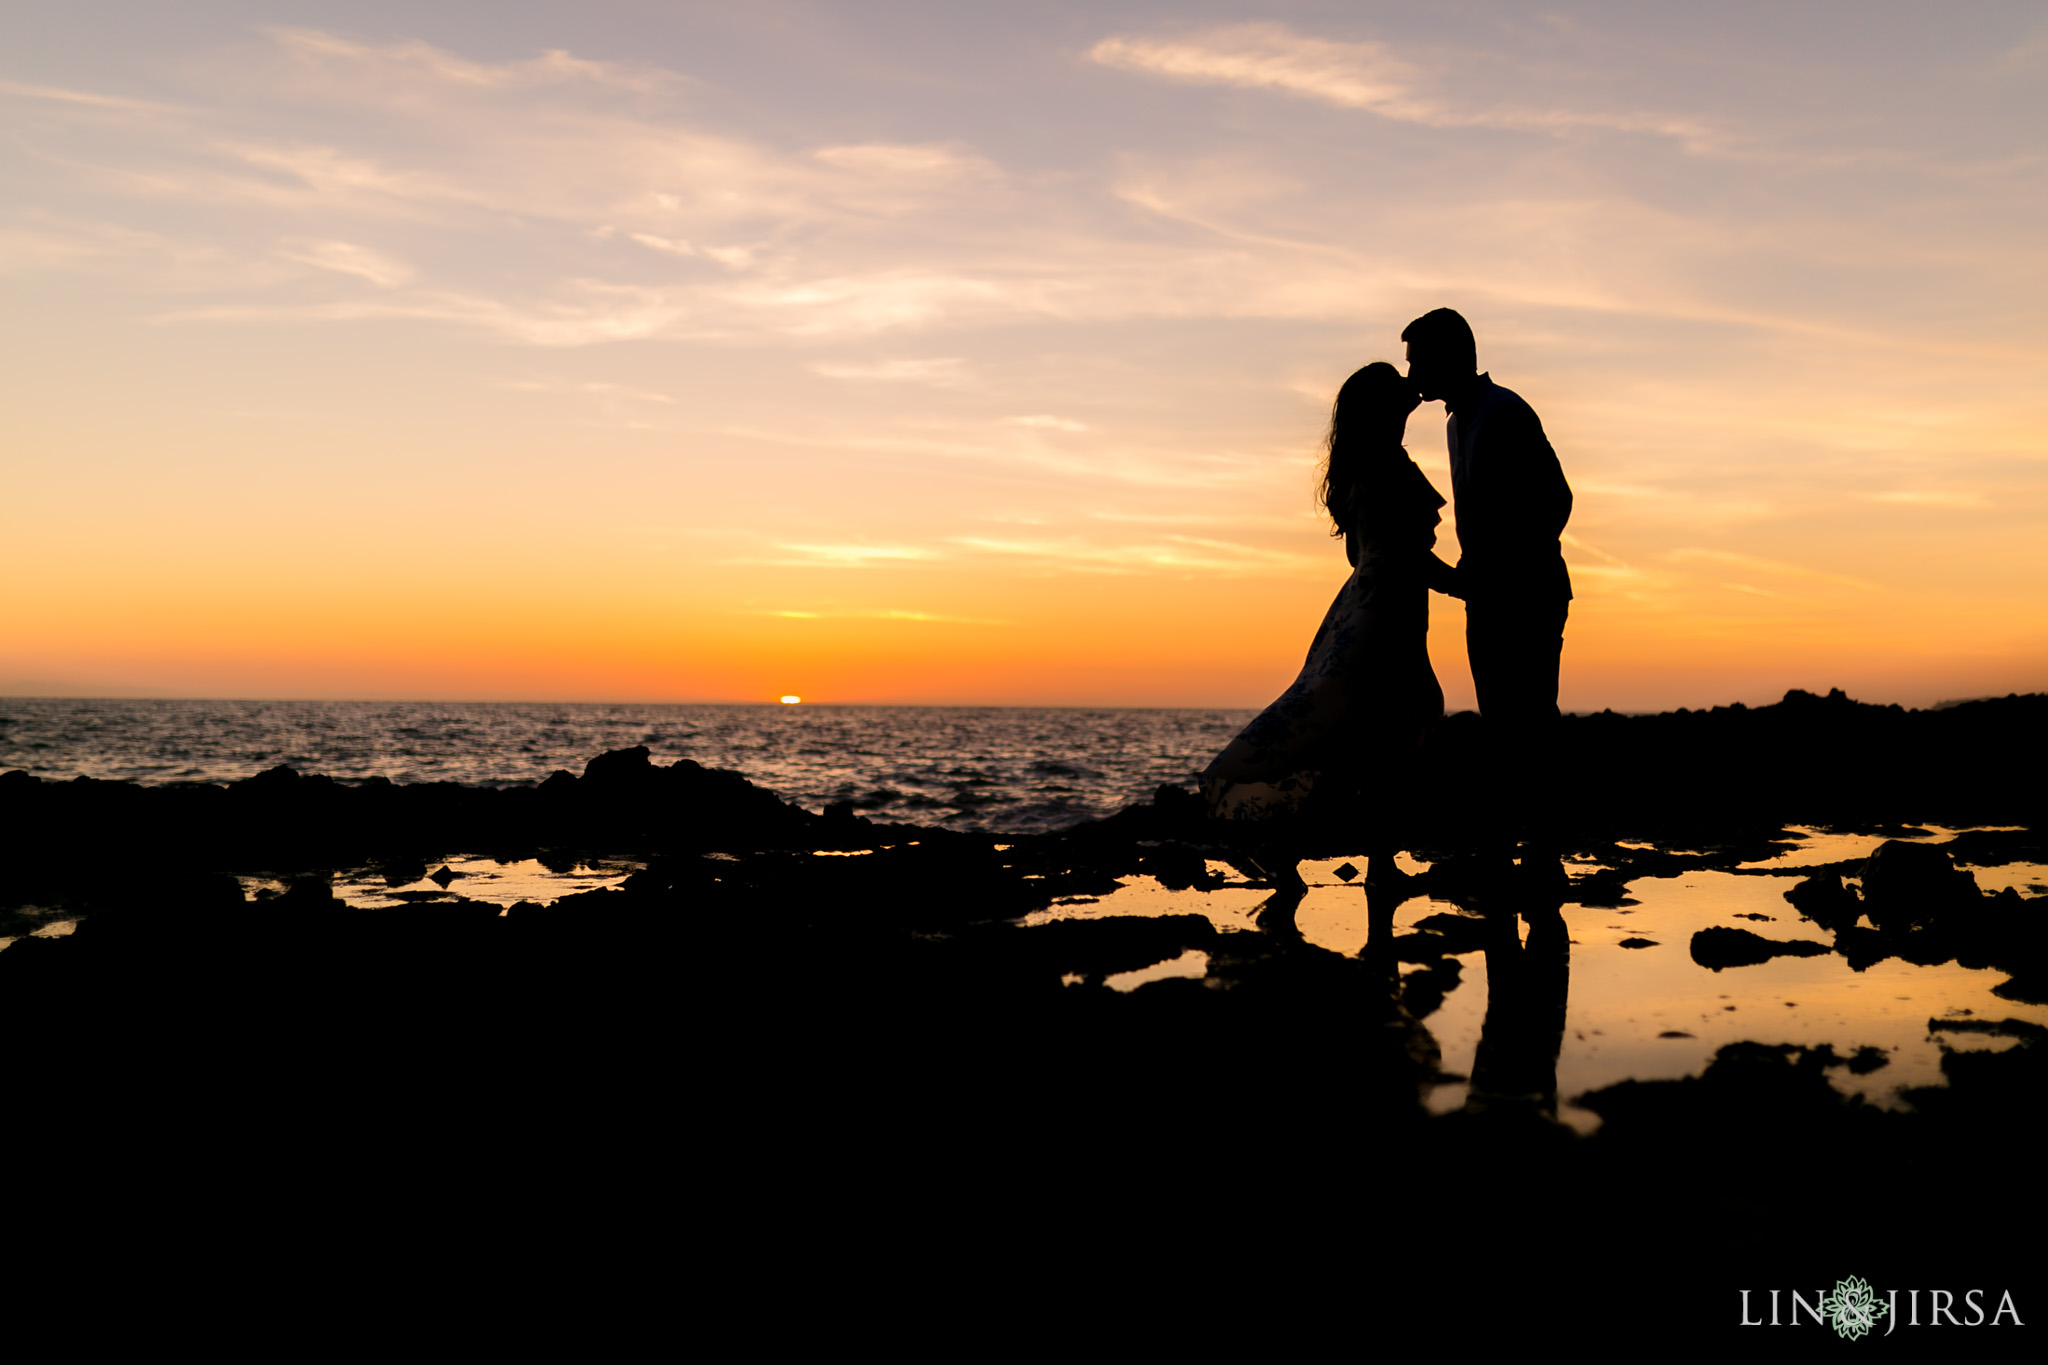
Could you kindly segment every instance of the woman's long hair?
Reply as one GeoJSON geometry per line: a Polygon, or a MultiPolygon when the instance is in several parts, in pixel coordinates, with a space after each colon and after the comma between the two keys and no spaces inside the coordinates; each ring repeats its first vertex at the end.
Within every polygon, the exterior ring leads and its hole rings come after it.
{"type": "Polygon", "coordinates": [[[1391,364],[1377,360],[1353,373],[1342,385],[1333,405],[1315,501],[1332,517],[1332,536],[1341,536],[1350,530],[1357,490],[1367,472],[1370,457],[1399,448],[1406,418],[1420,402],[1411,383],[1391,364]]]}

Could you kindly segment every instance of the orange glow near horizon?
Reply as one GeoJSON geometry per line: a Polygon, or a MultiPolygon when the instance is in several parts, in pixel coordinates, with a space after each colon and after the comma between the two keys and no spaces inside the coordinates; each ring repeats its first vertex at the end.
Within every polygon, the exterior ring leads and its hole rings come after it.
{"type": "MultiPolygon", "coordinates": [[[[830,697],[832,703],[1262,706],[1289,683],[1347,566],[1310,505],[1317,445],[1336,386],[1368,359],[1401,359],[1400,327],[1442,303],[1473,319],[1483,367],[1536,406],[1575,489],[1563,706],[1639,710],[1772,700],[1793,686],[1907,704],[2048,688],[2048,333],[2037,179],[2016,174],[2048,47],[1983,23],[1873,17],[1854,48],[1787,36],[1798,79],[1759,74],[1742,23],[1701,16],[1682,41],[1623,6],[1529,66],[1519,29],[1425,14],[1193,27],[1175,10],[965,16],[939,31],[885,5],[823,49],[682,14],[640,32],[505,30],[362,39],[337,5],[332,28],[255,30],[197,15],[174,53],[57,21],[0,60],[11,210],[0,214],[0,284],[9,308],[0,432],[10,516],[0,553],[0,695],[708,701],[830,697]],[[844,51],[951,73],[943,90],[877,76],[844,51]],[[1492,73],[1478,103],[1447,51],[1492,73]]],[[[1458,603],[1435,601],[1431,650],[1452,707],[1472,705],[1458,603]]],[[[1413,416],[1407,446],[1448,497],[1442,408],[1413,416]]]]}

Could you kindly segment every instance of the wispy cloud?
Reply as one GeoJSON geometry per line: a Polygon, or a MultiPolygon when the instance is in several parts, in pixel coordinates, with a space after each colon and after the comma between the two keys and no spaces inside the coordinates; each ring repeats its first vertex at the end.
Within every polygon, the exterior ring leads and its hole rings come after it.
{"type": "Polygon", "coordinates": [[[1017,299],[996,282],[964,275],[904,270],[865,274],[740,284],[713,292],[724,302],[741,305],[778,330],[797,336],[870,333],[928,324],[965,313],[1014,313],[1017,299]]]}
{"type": "Polygon", "coordinates": [[[1329,568],[1328,559],[1223,540],[1168,534],[1149,542],[1102,545],[1075,539],[1012,539],[983,536],[954,537],[948,542],[963,549],[1070,571],[1119,574],[1148,572],[1189,573],[1234,576],[1299,573],[1305,570],[1329,568]]]}
{"type": "Polygon", "coordinates": [[[1256,512],[1244,507],[1235,507],[1222,511],[1196,512],[1157,512],[1118,510],[1097,510],[1087,513],[1088,519],[1113,523],[1149,526],[1213,527],[1217,526],[1283,532],[1299,532],[1305,518],[1312,518],[1317,515],[1306,510],[1299,517],[1284,517],[1256,512]]]}
{"type": "Polygon", "coordinates": [[[1560,540],[1563,545],[1592,554],[1607,564],[1625,569],[1629,567],[1623,559],[1585,541],[1569,532],[1560,534],[1560,540]]]}
{"type": "Polygon", "coordinates": [[[273,26],[265,31],[278,47],[294,59],[295,74],[318,73],[352,80],[367,72],[378,74],[385,89],[397,88],[405,76],[422,77],[428,82],[490,91],[521,90],[572,83],[586,83],[639,92],[667,89],[679,83],[676,74],[659,68],[578,58],[563,50],[550,50],[535,58],[501,63],[473,62],[418,40],[377,45],[359,42],[326,31],[273,26]]]}
{"type": "Polygon", "coordinates": [[[816,149],[812,154],[818,160],[838,168],[869,175],[877,174],[891,176],[988,178],[1000,173],[997,167],[985,158],[955,144],[928,143],[924,144],[868,144],[833,146],[816,149]]]}
{"type": "Polygon", "coordinates": [[[896,622],[918,624],[1008,625],[1013,622],[1001,619],[897,608],[877,609],[849,609],[821,608],[817,609],[781,609],[743,613],[801,620],[854,620],[896,622]]]}
{"type": "Polygon", "coordinates": [[[190,112],[182,106],[106,94],[0,80],[0,95],[81,106],[97,110],[106,110],[154,115],[190,112]]]}
{"type": "Polygon", "coordinates": [[[1647,112],[1480,104],[1448,94],[1455,81],[1400,58],[1388,44],[1371,41],[1338,41],[1302,35],[1279,23],[1247,23],[1219,26],[1177,38],[1107,37],[1088,50],[1087,58],[1102,65],[1191,83],[1268,90],[1411,123],[1440,127],[1484,127],[1546,131],[1587,128],[1660,135],[1680,140],[1693,149],[1717,145],[1726,139],[1700,121],[1647,112]]]}
{"type": "Polygon", "coordinates": [[[851,450],[922,455],[985,457],[1000,453],[989,444],[922,437],[879,435],[818,435],[794,432],[781,432],[742,426],[728,426],[717,429],[720,435],[806,448],[830,450],[851,450]]]}
{"type": "Polygon", "coordinates": [[[1248,23],[1213,28],[1182,39],[1154,39],[1114,36],[1095,43],[1086,56],[1099,64],[1197,83],[1275,90],[1342,106],[1383,113],[1390,117],[1420,119],[1429,111],[1413,94],[1419,73],[1383,44],[1372,42],[1338,42],[1299,36],[1280,24],[1248,23]]]}
{"type": "MultiPolygon", "coordinates": [[[[297,183],[314,198],[329,202],[361,201],[366,195],[400,201],[443,201],[481,205],[489,202],[490,195],[430,172],[388,166],[377,159],[330,146],[298,144],[292,145],[240,144],[224,148],[243,163],[297,183]]],[[[260,196],[262,186],[243,183],[260,196]]]]}
{"type": "Polygon", "coordinates": [[[1685,582],[1682,576],[1627,563],[1571,563],[1570,570],[1574,590],[1577,595],[1619,600],[1666,611],[1676,608],[1680,602],[1685,582]]]}
{"type": "MultiPolygon", "coordinates": [[[[459,250],[408,251],[412,274],[326,268],[381,284],[388,299],[239,298],[169,316],[174,321],[339,323],[377,317],[429,321],[545,348],[631,340],[832,340],[1007,326],[1182,319],[1342,322],[1406,307],[1415,294],[1784,330],[1831,341],[1896,342],[1894,333],[1782,308],[1748,308],[1696,283],[1675,261],[1752,250],[1753,223],[1712,223],[1580,185],[1410,205],[1395,216],[1268,165],[1214,158],[1178,163],[1130,155],[1104,177],[1017,177],[957,140],[789,146],[713,130],[663,94],[688,82],[657,71],[554,53],[522,61],[484,63],[417,42],[379,44],[289,28],[221,76],[201,133],[139,124],[123,155],[39,149],[35,155],[139,200],[183,200],[243,215],[275,241],[388,240],[385,229],[403,224],[459,250]],[[1122,205],[1137,205],[1181,231],[1128,231],[1122,205]],[[278,111],[330,117],[328,136],[278,136],[273,126],[318,127],[278,111]],[[1351,223],[1323,240],[1303,224],[1351,223]]],[[[1268,24],[1228,26],[1174,38],[1114,36],[1091,49],[1095,62],[1167,78],[1257,88],[1437,126],[1637,126],[1637,115],[1481,108],[1451,96],[1440,76],[1385,44],[1329,41],[1268,24]]],[[[826,361],[818,371],[840,379],[889,377],[826,361]]],[[[1915,333],[1913,349],[1942,344],[1915,333]]]]}
{"type": "Polygon", "coordinates": [[[628,239],[654,250],[687,257],[698,257],[706,254],[687,240],[669,238],[650,233],[628,233],[628,239]]]}
{"type": "Polygon", "coordinates": [[[1000,422],[923,423],[925,430],[958,435],[844,432],[817,433],[732,425],[716,428],[719,435],[810,449],[956,458],[1015,469],[1030,469],[1089,483],[1176,491],[1240,489],[1271,480],[1276,460],[1214,451],[1191,454],[1182,447],[1155,449],[1139,444],[1098,445],[1093,437],[1085,440],[1065,439],[1082,433],[1060,433],[1060,439],[1047,439],[1039,429],[1000,422]]]}
{"type": "MultiPolygon", "coordinates": [[[[554,302],[519,303],[488,296],[429,289],[398,291],[377,297],[306,304],[217,305],[179,310],[159,315],[155,322],[273,323],[410,319],[468,326],[538,347],[580,347],[600,342],[692,335],[681,303],[665,291],[633,289],[583,281],[569,287],[570,297],[554,302]]],[[[712,328],[695,335],[716,334],[712,328]]]]}
{"type": "Polygon", "coordinates": [[[676,400],[670,395],[609,381],[572,380],[550,377],[530,377],[495,381],[495,387],[506,391],[517,392],[577,394],[612,400],[673,405],[676,400]]]}
{"type": "Polygon", "coordinates": [[[1924,490],[1894,490],[1864,493],[1859,496],[1869,501],[1886,504],[1966,510],[1986,509],[1992,506],[1990,500],[1981,494],[1958,490],[1924,490]]]}
{"type": "Polygon", "coordinates": [[[2048,69],[2048,26],[2039,26],[1996,55],[1990,64],[1991,71],[2000,76],[2016,76],[2036,75],[2048,69]]]}
{"type": "Polygon", "coordinates": [[[825,377],[850,381],[909,382],[946,386],[963,383],[967,375],[966,361],[959,357],[936,357],[932,358],[902,358],[868,362],[819,362],[812,365],[813,371],[825,377]]]}
{"type": "Polygon", "coordinates": [[[803,566],[864,567],[883,564],[901,564],[933,560],[943,557],[936,551],[922,547],[899,545],[848,544],[798,544],[782,543],[775,548],[798,558],[779,562],[803,566]]]}
{"type": "MultiPolygon", "coordinates": [[[[1808,566],[1736,552],[1700,547],[1679,547],[1663,555],[1668,562],[1680,564],[1705,564],[1746,569],[1759,573],[1868,591],[1880,591],[1879,585],[1858,578],[1808,566]]],[[[1740,590],[1775,595],[1749,586],[1723,584],[1740,590]]]]}
{"type": "Polygon", "coordinates": [[[280,247],[278,253],[283,258],[329,271],[359,277],[381,287],[388,288],[407,283],[416,275],[411,267],[369,247],[341,241],[289,240],[280,247]]]}

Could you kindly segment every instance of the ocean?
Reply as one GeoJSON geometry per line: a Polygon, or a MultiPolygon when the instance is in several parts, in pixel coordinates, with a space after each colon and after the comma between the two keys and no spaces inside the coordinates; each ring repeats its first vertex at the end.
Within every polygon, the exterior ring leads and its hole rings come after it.
{"type": "Polygon", "coordinates": [[[844,799],[874,818],[1001,832],[1042,832],[1111,813],[1167,783],[1185,784],[1256,713],[1248,709],[1137,709],[625,704],[142,700],[0,698],[0,772],[19,768],[44,779],[99,778],[150,784],[233,781],[281,764],[347,781],[379,776],[401,783],[442,781],[495,786],[537,784],[559,768],[576,773],[599,752],[645,744],[660,764],[685,758],[737,772],[813,812],[844,799]]]}

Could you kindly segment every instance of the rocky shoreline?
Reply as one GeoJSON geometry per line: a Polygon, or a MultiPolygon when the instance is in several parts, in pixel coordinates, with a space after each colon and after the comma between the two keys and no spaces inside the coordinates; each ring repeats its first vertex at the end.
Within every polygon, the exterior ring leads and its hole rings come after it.
{"type": "MultiPolygon", "coordinates": [[[[344,784],[279,768],[224,787],[0,778],[0,817],[16,838],[0,877],[0,934],[75,918],[75,933],[20,937],[0,954],[0,1023],[13,1043],[12,1086],[42,1145],[120,1165],[139,1143],[154,1161],[234,1146],[252,1163],[347,1151],[333,1189],[417,1188],[424,1160],[468,1199],[522,1171],[560,1196],[565,1159],[614,1197],[676,1201],[747,1256],[853,1258],[861,1229],[909,1229],[903,1274],[975,1294],[1053,1254],[1061,1264],[1173,1286],[1240,1242],[1317,1249],[1319,1273],[1459,1257],[1533,1293],[1577,1262],[1653,1245],[1665,1265],[1760,1285],[1834,1274],[1839,1260],[1916,1277],[1920,1247],[1990,1276],[2041,1233],[2035,1113],[2048,1076],[2048,1035],[2023,1019],[1929,1020],[1929,1028],[2013,1040],[1944,1058],[1945,1082],[1880,1111],[1828,1084],[1860,1057],[1760,1036],[1723,1049],[1696,1079],[1625,1082],[1579,1100],[1604,1120],[1589,1138],[1555,1122],[1553,1006],[1539,956],[1585,910],[1615,903],[1630,880],[1739,866],[1787,849],[1785,821],[1884,832],[1920,822],[1991,825],[1944,846],[1890,841],[1865,861],[1810,868],[1791,899],[1809,945],[1790,949],[1733,926],[1693,936],[1694,961],[1732,972],[1784,950],[1996,969],[2001,999],[2048,1004],[2048,909],[2040,895],[1984,894],[1953,863],[2048,862],[2039,762],[2048,698],[2024,697],[1918,713],[1795,694],[1775,708],[1573,720],[1557,789],[1572,851],[1601,871],[1503,888],[1473,878],[1453,820],[1423,821],[1424,876],[1371,895],[1372,939],[1350,958],[1303,943],[1270,908],[1261,933],[1225,933],[1197,914],[1018,922],[1030,912],[1148,875],[1168,889],[1201,887],[1219,862],[1258,876],[1182,790],[1060,833],[999,837],[800,810],[732,774],[620,749],[529,789],[344,784]],[[376,867],[395,885],[462,851],[563,867],[605,856],[641,865],[620,887],[505,907],[450,895],[383,912],[347,908],[329,887],[337,869],[376,867]],[[1476,1104],[1434,1115],[1423,1101],[1444,1076],[1426,1022],[1474,949],[1511,956],[1527,965],[1493,971],[1476,1104]],[[1113,991],[1103,981],[1195,949],[1208,956],[1205,975],[1113,991]],[[1459,907],[1396,933],[1394,907],[1420,893],[1459,907]],[[237,879],[257,874],[287,889],[252,900],[237,879]]],[[[1448,725],[1422,808],[1452,811],[1470,727],[1448,725]]]]}

